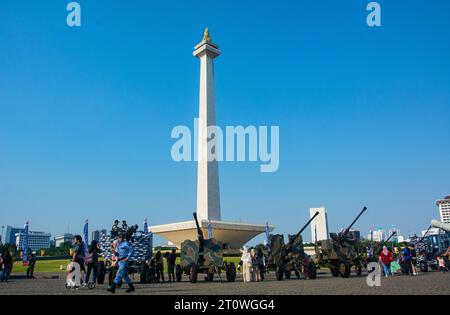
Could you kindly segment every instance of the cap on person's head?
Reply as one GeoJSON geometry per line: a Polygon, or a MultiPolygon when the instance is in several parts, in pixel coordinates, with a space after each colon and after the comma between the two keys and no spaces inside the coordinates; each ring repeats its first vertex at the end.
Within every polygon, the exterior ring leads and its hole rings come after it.
{"type": "Polygon", "coordinates": [[[385,245],[384,244],[383,249],[387,249],[387,246],[385,245]]]}
{"type": "Polygon", "coordinates": [[[115,220],[114,223],[119,223],[119,221],[117,220],[115,220]]]}

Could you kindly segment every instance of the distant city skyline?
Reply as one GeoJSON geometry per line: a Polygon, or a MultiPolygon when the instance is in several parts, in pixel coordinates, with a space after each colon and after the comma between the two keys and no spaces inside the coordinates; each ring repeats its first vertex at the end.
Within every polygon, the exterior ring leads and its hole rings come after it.
{"type": "MultiPolygon", "coordinates": [[[[85,218],[89,220],[91,231],[110,227],[115,218],[142,225],[145,217],[151,225],[190,220],[196,207],[196,162],[177,163],[171,159],[172,129],[179,125],[189,125],[198,114],[199,66],[191,52],[206,26],[217,40],[223,53],[215,60],[217,125],[222,126],[279,126],[279,167],[275,173],[261,173],[259,163],[219,163],[222,220],[274,225],[274,233],[292,234],[309,220],[309,207],[326,206],[330,233],[349,225],[363,206],[368,208],[355,227],[365,236],[370,229],[395,224],[405,236],[427,229],[431,220],[440,218],[436,201],[449,195],[450,177],[449,117],[450,113],[450,29],[447,24],[450,1],[440,0],[436,6],[417,0],[408,1],[409,12],[403,2],[382,0],[382,27],[367,27],[366,2],[324,0],[320,1],[261,2],[254,0],[238,2],[212,2],[205,6],[179,0],[155,3],[142,0],[127,2],[99,0],[82,2],[82,27],[68,28],[66,6],[52,1],[3,1],[0,5],[0,175],[0,224],[21,227],[28,219],[31,230],[44,231],[57,235],[67,232],[81,234],[85,218]]],[[[252,243],[264,242],[264,236],[260,234],[252,243]]],[[[306,231],[303,236],[307,242],[312,235],[306,231]]]]}

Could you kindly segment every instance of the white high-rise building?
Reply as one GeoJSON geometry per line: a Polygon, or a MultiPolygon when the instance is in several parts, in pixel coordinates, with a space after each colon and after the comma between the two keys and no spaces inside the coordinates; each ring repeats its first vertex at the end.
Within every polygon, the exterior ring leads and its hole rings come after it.
{"type": "Polygon", "coordinates": [[[450,195],[448,196],[447,196],[443,199],[437,200],[436,204],[439,208],[441,222],[446,223],[450,223],[450,195]]]}
{"type": "Polygon", "coordinates": [[[328,224],[326,211],[324,207],[320,207],[318,208],[310,208],[310,219],[314,216],[316,212],[319,212],[319,214],[311,223],[311,242],[326,240],[329,238],[328,229],[328,224]]]}
{"type": "Polygon", "coordinates": [[[381,242],[385,240],[386,238],[386,233],[383,229],[379,228],[378,230],[375,230],[370,233],[367,236],[367,238],[370,240],[372,237],[374,242],[381,242]]]}

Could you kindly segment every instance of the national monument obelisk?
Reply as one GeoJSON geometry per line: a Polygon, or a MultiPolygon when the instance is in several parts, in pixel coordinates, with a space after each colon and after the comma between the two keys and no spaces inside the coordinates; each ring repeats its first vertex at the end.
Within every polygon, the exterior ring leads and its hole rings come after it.
{"type": "MultiPolygon", "coordinates": [[[[208,126],[213,136],[216,123],[215,99],[214,90],[214,59],[220,55],[219,47],[212,42],[208,29],[205,29],[203,39],[194,49],[193,55],[200,59],[200,77],[198,143],[197,160],[197,206],[196,210],[200,225],[207,237],[207,225],[211,224],[213,237],[224,244],[228,248],[239,248],[254,237],[264,232],[265,224],[250,224],[238,222],[226,222],[221,220],[218,160],[212,159],[213,155],[208,148],[208,126]]],[[[197,236],[195,222],[192,220],[148,227],[150,231],[165,238],[179,248],[182,242],[187,239],[195,240],[197,236]]],[[[185,208],[186,217],[190,217],[192,212],[185,208]]],[[[274,230],[272,225],[269,230],[274,230]]]]}
{"type": "Polygon", "coordinates": [[[207,126],[213,131],[216,125],[215,101],[214,88],[214,59],[220,55],[217,45],[212,43],[208,29],[206,28],[204,34],[203,40],[196,46],[193,55],[200,59],[200,84],[199,107],[198,146],[197,193],[197,213],[199,220],[221,220],[220,207],[220,198],[219,179],[218,162],[210,156],[211,152],[208,149],[208,141],[207,126]]]}

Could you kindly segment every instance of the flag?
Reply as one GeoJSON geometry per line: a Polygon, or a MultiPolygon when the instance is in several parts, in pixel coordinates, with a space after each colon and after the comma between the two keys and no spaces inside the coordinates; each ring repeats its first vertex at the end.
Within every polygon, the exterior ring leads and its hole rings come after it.
{"type": "Polygon", "coordinates": [[[24,226],[22,250],[23,250],[23,255],[22,260],[23,266],[27,266],[28,264],[28,247],[29,229],[29,222],[26,222],[24,226]]]}
{"type": "Polygon", "coordinates": [[[270,231],[268,222],[266,222],[265,230],[266,238],[266,243],[269,247],[270,243],[270,231]]]}
{"type": "Polygon", "coordinates": [[[210,220],[208,224],[208,229],[209,239],[212,239],[212,226],[210,220]]]}
{"type": "Polygon", "coordinates": [[[144,228],[144,234],[148,234],[148,228],[147,219],[144,220],[144,225],[143,230],[144,228]]]}
{"type": "Polygon", "coordinates": [[[88,237],[88,220],[86,220],[85,223],[83,231],[84,244],[85,244],[84,248],[85,252],[85,257],[87,257],[88,253],[88,246],[89,242],[88,237]]]}

